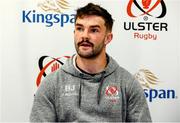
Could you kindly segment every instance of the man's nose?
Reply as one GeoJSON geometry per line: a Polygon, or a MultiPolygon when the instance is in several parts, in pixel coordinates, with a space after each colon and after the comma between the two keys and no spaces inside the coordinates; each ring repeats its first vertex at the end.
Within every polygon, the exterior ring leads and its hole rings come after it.
{"type": "Polygon", "coordinates": [[[88,30],[84,30],[82,33],[82,39],[84,40],[88,40],[89,39],[89,35],[88,30]]]}

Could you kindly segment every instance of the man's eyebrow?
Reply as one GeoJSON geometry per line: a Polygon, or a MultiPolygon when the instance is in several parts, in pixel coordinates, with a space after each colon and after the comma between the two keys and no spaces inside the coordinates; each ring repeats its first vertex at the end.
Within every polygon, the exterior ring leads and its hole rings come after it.
{"type": "Polygon", "coordinates": [[[84,26],[82,24],[76,23],[75,26],[84,26]]]}
{"type": "Polygon", "coordinates": [[[91,25],[93,26],[89,26],[92,28],[102,28],[98,25],[91,25]]]}
{"type": "MultiPolygon", "coordinates": [[[[102,28],[98,25],[91,25],[90,28],[102,28]]],[[[75,26],[83,26],[83,24],[77,23],[76,22],[75,26]]]]}

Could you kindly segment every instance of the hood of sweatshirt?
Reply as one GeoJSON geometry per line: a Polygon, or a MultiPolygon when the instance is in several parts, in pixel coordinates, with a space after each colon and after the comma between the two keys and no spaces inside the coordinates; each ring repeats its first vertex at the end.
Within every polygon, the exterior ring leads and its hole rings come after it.
{"type": "Polygon", "coordinates": [[[89,74],[87,74],[78,70],[73,64],[73,57],[75,57],[75,55],[72,56],[72,57],[67,60],[65,64],[61,67],[62,70],[67,73],[72,75],[73,76],[78,77],[84,79],[92,79],[96,80],[93,82],[99,82],[102,78],[102,77],[104,78],[109,75],[111,74],[117,69],[118,65],[116,61],[111,57],[108,55],[107,54],[108,59],[108,63],[105,69],[100,73],[93,76],[89,74]]]}

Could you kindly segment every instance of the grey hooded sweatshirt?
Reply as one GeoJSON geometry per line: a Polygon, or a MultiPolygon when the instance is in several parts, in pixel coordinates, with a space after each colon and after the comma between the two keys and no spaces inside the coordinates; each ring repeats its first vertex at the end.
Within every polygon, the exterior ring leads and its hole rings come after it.
{"type": "Polygon", "coordinates": [[[109,55],[109,61],[107,66],[104,71],[100,73],[95,75],[91,75],[84,73],[77,69],[73,63],[73,58],[68,59],[64,65],[60,69],[53,73],[47,76],[41,83],[35,95],[32,110],[30,116],[30,121],[33,122],[131,122],[129,121],[138,122],[151,122],[150,113],[148,107],[143,90],[141,86],[137,80],[128,72],[117,64],[115,60],[113,60],[109,55]]]}

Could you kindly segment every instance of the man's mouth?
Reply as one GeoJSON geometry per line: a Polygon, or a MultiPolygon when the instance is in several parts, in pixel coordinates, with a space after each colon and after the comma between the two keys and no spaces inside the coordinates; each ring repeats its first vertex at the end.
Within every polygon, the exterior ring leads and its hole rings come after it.
{"type": "Polygon", "coordinates": [[[88,43],[85,42],[80,45],[81,46],[88,47],[92,47],[92,45],[88,43]]]}
{"type": "Polygon", "coordinates": [[[79,44],[79,46],[88,47],[93,47],[93,44],[92,44],[88,42],[83,42],[79,44]]]}

